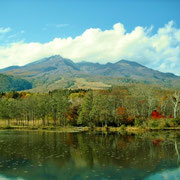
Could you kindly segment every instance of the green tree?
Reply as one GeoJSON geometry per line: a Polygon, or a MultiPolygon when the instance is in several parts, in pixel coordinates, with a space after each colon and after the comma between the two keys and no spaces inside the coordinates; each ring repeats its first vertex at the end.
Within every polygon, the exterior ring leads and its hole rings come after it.
{"type": "Polygon", "coordinates": [[[40,95],[38,98],[38,110],[40,118],[42,118],[42,124],[44,125],[46,124],[45,119],[49,114],[50,112],[50,100],[49,95],[40,95]]]}
{"type": "Polygon", "coordinates": [[[85,96],[83,103],[81,107],[80,113],[78,119],[77,124],[79,125],[88,126],[92,125],[92,119],[90,115],[92,109],[93,103],[93,91],[89,91],[85,96]]]}

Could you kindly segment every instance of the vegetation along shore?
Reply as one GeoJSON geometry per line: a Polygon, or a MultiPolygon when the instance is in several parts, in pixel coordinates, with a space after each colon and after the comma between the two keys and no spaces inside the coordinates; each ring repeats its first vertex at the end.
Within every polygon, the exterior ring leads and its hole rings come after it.
{"type": "Polygon", "coordinates": [[[67,90],[62,89],[51,91],[47,93],[17,92],[16,91],[10,92],[0,92],[0,129],[39,130],[75,132],[91,130],[102,131],[110,131],[110,132],[123,130],[130,131],[157,130],[166,130],[171,129],[176,130],[180,130],[180,109],[179,105],[180,101],[180,92],[176,90],[141,84],[137,85],[133,84],[124,85],[103,90],[65,89],[67,90]]]}

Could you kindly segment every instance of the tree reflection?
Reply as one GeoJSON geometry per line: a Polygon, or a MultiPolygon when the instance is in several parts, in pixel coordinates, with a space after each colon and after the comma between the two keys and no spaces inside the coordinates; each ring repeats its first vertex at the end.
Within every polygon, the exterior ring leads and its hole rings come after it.
{"type": "Polygon", "coordinates": [[[22,177],[26,179],[54,179],[58,178],[67,179],[72,179],[77,176],[80,180],[87,176],[92,178],[90,179],[95,179],[99,177],[103,177],[109,180],[108,176],[115,179],[119,179],[123,177],[127,179],[133,178],[135,176],[136,179],[142,179],[154,173],[160,172],[161,170],[174,168],[179,166],[180,158],[178,147],[178,143],[180,140],[178,133],[145,133],[137,135],[104,134],[84,133],[71,133],[39,132],[17,132],[13,131],[5,132],[0,132],[0,173],[5,176],[12,177],[22,177]]]}

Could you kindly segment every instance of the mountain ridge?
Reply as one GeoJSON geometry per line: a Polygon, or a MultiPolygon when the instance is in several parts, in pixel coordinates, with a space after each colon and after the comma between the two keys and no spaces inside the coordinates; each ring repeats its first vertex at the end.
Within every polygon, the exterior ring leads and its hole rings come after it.
{"type": "Polygon", "coordinates": [[[172,73],[164,73],[147,67],[140,64],[136,62],[125,60],[120,60],[114,63],[108,63],[104,64],[88,62],[80,62],[76,63],[69,59],[57,55],[44,58],[39,60],[22,66],[13,66],[2,69],[0,71],[2,73],[19,77],[26,79],[32,82],[35,87],[42,87],[45,89],[51,87],[50,89],[57,88],[79,88],[78,83],[82,84],[82,87],[86,87],[86,84],[90,88],[93,83],[89,84],[89,82],[98,82],[101,84],[100,87],[104,86],[109,87],[109,85],[118,85],[122,82],[140,82],[149,84],[153,83],[158,84],[162,84],[170,86],[176,85],[178,80],[178,84],[180,87],[180,77],[172,73]]]}
{"type": "MultiPolygon", "coordinates": [[[[93,67],[105,68],[110,67],[108,68],[113,68],[117,67],[117,65],[123,66],[124,65],[129,65],[135,67],[144,68],[156,72],[164,74],[170,75],[173,77],[180,77],[172,73],[168,72],[163,72],[149,68],[141,64],[134,61],[131,61],[123,59],[118,61],[114,63],[107,62],[109,63],[104,64],[89,62],[84,61],[76,63],[69,59],[63,57],[59,55],[55,55],[53,56],[48,57],[32,62],[27,64],[23,66],[11,66],[4,68],[0,69],[0,71],[1,73],[11,71],[20,69],[27,68],[31,66],[38,65],[43,63],[47,63],[51,61],[51,62],[56,63],[52,61],[57,60],[60,62],[61,61],[67,65],[72,67],[78,71],[83,69],[82,67],[87,65],[93,67]]],[[[57,64],[45,64],[50,66],[51,67],[56,67],[57,64]]],[[[51,70],[55,70],[55,68],[54,69],[51,70]]],[[[37,69],[36,67],[35,69],[37,69]]]]}

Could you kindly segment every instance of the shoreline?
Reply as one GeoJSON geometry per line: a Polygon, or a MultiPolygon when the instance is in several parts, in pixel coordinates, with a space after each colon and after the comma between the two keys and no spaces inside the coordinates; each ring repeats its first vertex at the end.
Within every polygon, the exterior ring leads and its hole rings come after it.
{"type": "Polygon", "coordinates": [[[103,132],[107,133],[118,132],[137,133],[143,132],[154,131],[164,131],[171,130],[175,131],[180,130],[180,127],[171,127],[157,128],[153,128],[131,127],[127,127],[121,128],[123,127],[93,127],[95,128],[87,127],[75,127],[69,126],[65,127],[43,126],[38,126],[40,127],[34,126],[1,126],[0,129],[0,131],[7,130],[27,131],[36,131],[53,132],[63,132],[69,133],[86,132],[91,132],[89,131],[96,132],[103,132]]]}
{"type": "Polygon", "coordinates": [[[89,128],[87,127],[60,127],[46,126],[42,127],[44,126],[36,127],[38,126],[30,126],[32,127],[28,126],[10,126],[8,127],[0,127],[0,131],[7,130],[23,131],[37,131],[52,132],[63,132],[61,133],[66,132],[72,133],[75,132],[73,133],[80,132],[85,132],[89,131],[89,128]]]}

